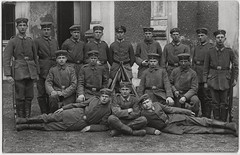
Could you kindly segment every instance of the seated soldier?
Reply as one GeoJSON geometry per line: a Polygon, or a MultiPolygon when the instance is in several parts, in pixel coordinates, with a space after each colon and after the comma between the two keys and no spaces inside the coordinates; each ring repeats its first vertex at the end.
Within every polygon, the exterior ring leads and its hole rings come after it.
{"type": "Polygon", "coordinates": [[[67,58],[67,51],[65,50],[59,50],[55,52],[56,56],[57,65],[53,67],[50,69],[46,79],[45,84],[46,91],[49,95],[50,113],[52,113],[63,106],[64,105],[75,102],[76,97],[75,95],[77,84],[77,80],[74,68],[66,64],[67,58]]]}
{"type": "Polygon", "coordinates": [[[205,117],[199,118],[201,117],[194,117],[195,113],[190,110],[176,107],[170,107],[166,105],[156,102],[153,103],[149,96],[150,95],[145,94],[144,95],[140,97],[139,104],[141,108],[141,115],[146,117],[148,122],[147,127],[145,127],[146,132],[149,134],[157,134],[161,133],[158,131],[161,131],[174,134],[179,134],[190,133],[195,134],[206,133],[210,133],[214,134],[216,133],[227,134],[232,134],[236,136],[238,136],[237,131],[237,127],[236,123],[232,122],[231,123],[223,122],[211,119],[205,117]]]}
{"type": "Polygon", "coordinates": [[[163,104],[167,103],[169,105],[174,105],[173,96],[171,88],[171,85],[168,78],[168,75],[165,69],[159,67],[159,62],[160,57],[158,54],[154,53],[149,53],[148,56],[149,68],[144,71],[141,77],[140,85],[139,85],[138,89],[138,93],[140,96],[146,93],[147,93],[154,102],[157,101],[163,104]]]}
{"type": "Polygon", "coordinates": [[[19,131],[24,130],[28,130],[35,129],[33,130],[60,131],[80,131],[84,132],[89,131],[103,131],[108,130],[107,120],[111,113],[111,108],[110,106],[112,90],[105,88],[100,90],[102,96],[98,97],[93,97],[81,103],[74,103],[64,106],[60,109],[58,109],[55,113],[51,114],[43,114],[35,117],[29,118],[16,118],[16,124],[17,122],[16,129],[19,131]]]}
{"type": "Polygon", "coordinates": [[[141,130],[147,123],[146,118],[140,116],[139,106],[138,104],[138,100],[135,96],[131,95],[130,96],[132,85],[130,82],[121,82],[120,85],[120,94],[116,94],[113,98],[112,107],[111,105],[112,113],[113,113],[108,119],[109,124],[113,129],[110,133],[111,136],[116,136],[121,134],[121,133],[129,135],[142,136],[146,134],[146,130],[141,130]]]}
{"type": "Polygon", "coordinates": [[[90,62],[82,67],[79,73],[78,77],[77,94],[77,98],[76,102],[84,102],[82,101],[87,100],[90,98],[94,96],[99,96],[99,90],[107,87],[109,75],[108,71],[102,66],[101,66],[97,63],[99,54],[99,52],[95,50],[93,50],[88,52],[88,55],[90,62]]]}
{"type": "Polygon", "coordinates": [[[175,107],[179,107],[188,109],[192,111],[197,115],[195,116],[199,116],[201,115],[200,108],[200,101],[198,97],[197,98],[198,85],[198,81],[196,72],[190,68],[190,54],[184,53],[178,55],[179,62],[180,66],[174,69],[171,74],[169,79],[172,86],[172,90],[174,93],[175,107]]]}

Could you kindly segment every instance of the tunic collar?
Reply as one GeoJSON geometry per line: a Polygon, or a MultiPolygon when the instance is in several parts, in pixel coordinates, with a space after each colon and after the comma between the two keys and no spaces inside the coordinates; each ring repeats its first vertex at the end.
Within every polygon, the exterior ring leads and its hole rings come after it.
{"type": "Polygon", "coordinates": [[[75,43],[77,43],[81,40],[80,39],[76,40],[72,38],[74,37],[69,38],[75,43]]]}
{"type": "Polygon", "coordinates": [[[26,39],[28,37],[25,35],[23,36],[19,34],[17,36],[21,39],[26,39]]]}
{"type": "Polygon", "coordinates": [[[148,40],[144,39],[144,42],[147,44],[152,44],[153,43],[153,39],[148,40]]]}
{"type": "Polygon", "coordinates": [[[122,43],[120,42],[126,41],[124,39],[120,40],[117,39],[117,42],[122,43]]]}
{"type": "Polygon", "coordinates": [[[58,64],[57,65],[58,69],[61,70],[65,70],[67,66],[66,64],[62,66],[58,64]]]}
{"type": "Polygon", "coordinates": [[[173,42],[171,42],[173,46],[178,46],[182,43],[180,42],[176,43],[172,41],[173,42]]]}
{"type": "Polygon", "coordinates": [[[52,36],[46,37],[43,36],[43,39],[47,41],[51,41],[52,38],[50,37],[52,36]]]}
{"type": "Polygon", "coordinates": [[[93,42],[96,44],[101,44],[102,41],[100,40],[98,41],[94,40],[93,42]]]}
{"type": "Polygon", "coordinates": [[[124,101],[128,101],[129,103],[130,99],[130,94],[129,97],[125,99],[121,94],[122,101],[123,100],[124,101]]]}

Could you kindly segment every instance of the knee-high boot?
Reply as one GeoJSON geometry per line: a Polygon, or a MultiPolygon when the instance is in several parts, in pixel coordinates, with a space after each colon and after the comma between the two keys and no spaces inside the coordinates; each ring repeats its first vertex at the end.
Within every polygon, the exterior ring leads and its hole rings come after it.
{"type": "Polygon", "coordinates": [[[29,118],[31,114],[31,106],[32,102],[31,104],[32,100],[33,99],[26,99],[25,102],[25,110],[26,118],[29,118]]]}
{"type": "Polygon", "coordinates": [[[221,134],[231,134],[237,137],[238,137],[238,133],[235,131],[227,129],[215,128],[213,128],[212,131],[212,133],[221,134]]]}
{"type": "Polygon", "coordinates": [[[212,105],[213,111],[213,115],[215,120],[220,120],[220,108],[216,105],[212,105]]]}
{"type": "Polygon", "coordinates": [[[44,120],[42,116],[40,114],[39,116],[28,118],[16,118],[16,124],[29,124],[40,123],[44,123],[44,120]]]}
{"type": "Polygon", "coordinates": [[[17,100],[16,103],[16,105],[17,117],[24,118],[25,118],[25,110],[24,101],[20,100],[17,100]]]}
{"type": "Polygon", "coordinates": [[[220,109],[220,120],[224,122],[228,121],[227,120],[228,114],[228,107],[222,106],[220,109]]]}
{"type": "Polygon", "coordinates": [[[237,124],[233,122],[227,123],[229,122],[224,122],[216,120],[212,120],[211,126],[221,128],[229,129],[235,131],[237,131],[237,124]]]}
{"type": "Polygon", "coordinates": [[[49,103],[47,97],[40,97],[36,100],[38,100],[38,102],[40,109],[41,113],[44,114],[44,113],[48,114],[50,110],[49,103]]]}
{"type": "Polygon", "coordinates": [[[16,127],[17,131],[28,130],[44,130],[44,128],[43,124],[17,124],[16,127]]]}

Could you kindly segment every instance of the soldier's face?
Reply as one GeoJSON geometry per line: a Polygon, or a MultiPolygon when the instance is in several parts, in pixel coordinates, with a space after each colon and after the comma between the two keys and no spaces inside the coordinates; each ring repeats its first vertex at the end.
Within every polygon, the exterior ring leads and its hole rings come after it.
{"type": "Polygon", "coordinates": [[[225,41],[226,40],[225,35],[221,34],[218,34],[216,37],[216,41],[217,45],[223,45],[225,41]]]}
{"type": "Polygon", "coordinates": [[[131,91],[130,88],[126,87],[122,87],[120,90],[122,96],[124,97],[128,97],[129,96],[131,91]]]}
{"type": "Polygon", "coordinates": [[[174,42],[179,42],[180,40],[180,36],[179,32],[173,32],[171,35],[172,38],[174,42]]]}
{"type": "Polygon", "coordinates": [[[96,40],[100,40],[103,35],[103,32],[100,30],[95,30],[94,33],[94,37],[96,40]]]}
{"type": "Polygon", "coordinates": [[[75,31],[71,31],[71,36],[72,34],[73,39],[78,40],[80,37],[80,31],[76,30],[75,31]]]}
{"type": "Polygon", "coordinates": [[[106,94],[102,94],[100,97],[101,104],[107,104],[110,100],[110,96],[106,94]]]}
{"type": "Polygon", "coordinates": [[[189,60],[180,60],[179,62],[180,66],[184,69],[186,69],[190,64],[189,60]]]}
{"type": "Polygon", "coordinates": [[[201,34],[198,34],[198,39],[200,43],[205,43],[207,40],[207,35],[203,33],[199,33],[201,34]]]}
{"type": "Polygon", "coordinates": [[[88,59],[90,60],[90,64],[94,65],[97,64],[98,58],[96,56],[92,56],[88,59]]]}
{"type": "Polygon", "coordinates": [[[152,108],[152,101],[150,99],[146,99],[148,100],[143,101],[142,106],[144,109],[148,110],[152,108]]]}
{"type": "Polygon", "coordinates": [[[149,62],[149,67],[152,67],[157,66],[158,62],[158,60],[156,59],[150,59],[149,62]]]}
{"type": "Polygon", "coordinates": [[[145,32],[145,39],[147,40],[151,40],[153,35],[152,32],[145,32]]]}
{"type": "Polygon", "coordinates": [[[58,64],[62,66],[62,65],[66,64],[67,58],[66,56],[58,56],[56,60],[58,64]]]}
{"type": "Polygon", "coordinates": [[[116,32],[116,36],[118,40],[122,40],[124,36],[125,33],[122,31],[120,32],[116,32]]]}
{"type": "Polygon", "coordinates": [[[20,34],[25,34],[28,27],[28,25],[26,23],[22,22],[23,23],[18,23],[17,28],[20,34]]]}
{"type": "Polygon", "coordinates": [[[44,38],[45,37],[49,37],[51,34],[51,28],[43,28],[42,30],[44,38]]]}

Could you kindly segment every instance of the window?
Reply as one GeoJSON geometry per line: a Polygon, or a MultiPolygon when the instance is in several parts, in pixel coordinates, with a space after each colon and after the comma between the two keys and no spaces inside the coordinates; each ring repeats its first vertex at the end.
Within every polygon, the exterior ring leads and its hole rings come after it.
{"type": "Polygon", "coordinates": [[[7,2],[2,4],[2,39],[4,40],[8,40],[13,36],[15,35],[15,3],[11,3],[7,2]]]}

